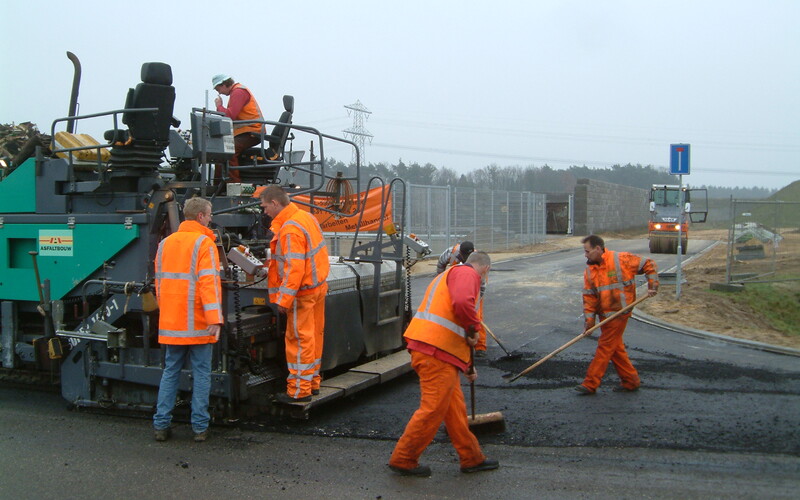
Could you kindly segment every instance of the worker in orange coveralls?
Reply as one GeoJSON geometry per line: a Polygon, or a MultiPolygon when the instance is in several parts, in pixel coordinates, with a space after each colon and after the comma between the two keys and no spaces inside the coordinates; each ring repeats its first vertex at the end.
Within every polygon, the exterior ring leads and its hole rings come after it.
{"type": "Polygon", "coordinates": [[[404,334],[411,357],[412,366],[420,378],[421,403],[419,408],[412,416],[397,444],[388,464],[390,469],[401,475],[427,477],[432,473],[430,467],[419,464],[419,458],[434,437],[443,421],[460,459],[461,472],[468,473],[496,469],[500,462],[485,457],[475,436],[469,429],[465,402],[459,381],[458,371],[465,373],[467,380],[474,381],[477,375],[471,362],[471,347],[477,343],[477,330],[480,324],[475,303],[479,299],[481,280],[487,278],[491,265],[489,256],[483,252],[473,252],[464,264],[453,267],[435,277],[428,287],[416,314],[404,334]]]}
{"type": "MultiPolygon", "coordinates": [[[[648,296],[656,296],[659,287],[657,267],[654,261],[626,252],[614,252],[605,249],[603,239],[595,235],[590,235],[582,240],[587,261],[587,266],[584,275],[583,306],[584,304],[585,331],[594,326],[597,316],[602,321],[606,315],[622,309],[636,300],[635,274],[645,274],[648,282],[648,296]]],[[[595,355],[589,366],[583,383],[574,388],[581,395],[594,395],[611,361],[621,381],[621,385],[615,388],[615,392],[630,392],[638,390],[640,383],[639,375],[629,359],[623,341],[623,334],[631,311],[602,326],[595,355]]]]}
{"type": "Polygon", "coordinates": [[[261,205],[272,219],[271,230],[274,235],[270,243],[272,256],[268,271],[269,301],[277,305],[279,312],[286,315],[286,327],[285,338],[288,373],[286,393],[277,394],[276,400],[283,403],[308,402],[312,396],[319,393],[325,310],[325,300],[328,288],[326,281],[329,271],[329,262],[327,246],[316,218],[290,201],[287,193],[278,185],[269,185],[260,193],[261,205]]]}

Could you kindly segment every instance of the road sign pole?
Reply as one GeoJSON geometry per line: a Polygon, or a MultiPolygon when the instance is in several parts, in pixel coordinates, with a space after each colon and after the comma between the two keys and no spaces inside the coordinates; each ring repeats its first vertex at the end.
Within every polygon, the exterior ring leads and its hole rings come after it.
{"type": "MultiPolygon", "coordinates": [[[[681,287],[682,273],[681,269],[682,259],[682,235],[684,220],[684,207],[685,209],[682,175],[679,175],[679,206],[678,229],[677,255],[676,274],[676,300],[679,300],[681,295],[681,287]]],[[[679,164],[680,162],[680,155],[679,157],[679,164]]]]}
{"type": "Polygon", "coordinates": [[[690,173],[690,144],[670,144],[670,174],[679,176],[679,205],[678,216],[677,245],[676,300],[680,300],[682,275],[681,265],[683,249],[682,235],[686,218],[685,209],[685,202],[682,176],[690,173]]]}

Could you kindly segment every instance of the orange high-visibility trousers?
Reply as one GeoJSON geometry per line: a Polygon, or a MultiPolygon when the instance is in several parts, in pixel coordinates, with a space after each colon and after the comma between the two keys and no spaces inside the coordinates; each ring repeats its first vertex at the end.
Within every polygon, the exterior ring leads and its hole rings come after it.
{"type": "Polygon", "coordinates": [[[389,465],[405,469],[412,469],[419,465],[418,459],[435,436],[443,421],[448,434],[454,447],[459,455],[461,468],[471,467],[482,463],[485,459],[477,439],[469,429],[465,402],[459,381],[459,372],[456,367],[432,356],[415,351],[411,351],[412,366],[420,378],[421,401],[420,407],[412,416],[397,444],[389,461],[389,465]]]}
{"type": "Polygon", "coordinates": [[[311,293],[296,296],[288,311],[285,337],[287,365],[289,373],[287,380],[287,393],[290,397],[299,398],[310,396],[315,378],[319,388],[319,375],[318,371],[323,347],[322,332],[324,328],[324,304],[327,286],[320,286],[311,293]]]}
{"type": "Polygon", "coordinates": [[[328,289],[327,281],[318,287],[318,296],[313,310],[314,320],[315,358],[315,368],[312,381],[312,390],[319,390],[321,381],[321,360],[323,352],[324,342],[325,310],[325,300],[328,289]]]}
{"type": "Polygon", "coordinates": [[[628,389],[634,389],[640,386],[640,379],[637,371],[632,364],[627,354],[623,341],[623,336],[629,316],[622,316],[602,326],[597,348],[593,359],[588,368],[587,373],[582,385],[594,392],[600,385],[602,378],[607,370],[610,361],[613,364],[621,381],[621,385],[628,389]]]}

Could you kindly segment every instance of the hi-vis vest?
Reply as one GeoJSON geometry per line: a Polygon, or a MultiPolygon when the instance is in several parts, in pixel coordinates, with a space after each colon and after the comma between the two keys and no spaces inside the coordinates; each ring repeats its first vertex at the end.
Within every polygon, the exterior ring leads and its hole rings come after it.
{"type": "MultiPolygon", "coordinates": [[[[241,89],[248,93],[249,97],[249,101],[244,106],[235,120],[239,121],[250,120],[264,120],[259,106],[252,92],[241,84],[237,83],[233,85],[232,90],[237,89],[241,89]]],[[[249,132],[260,134],[264,126],[260,123],[246,124],[236,124],[235,121],[233,125],[234,131],[234,136],[249,132]]]]}
{"type": "Polygon", "coordinates": [[[460,244],[455,244],[451,250],[451,252],[448,263],[448,266],[453,266],[458,264],[459,263],[458,256],[459,258],[460,248],[460,244]]]}
{"type": "Polygon", "coordinates": [[[268,279],[270,302],[286,308],[290,307],[295,296],[309,294],[316,288],[326,282],[330,266],[327,248],[319,223],[313,215],[298,208],[294,203],[290,203],[274,219],[271,226],[274,236],[270,243],[272,258],[269,264],[268,279]]]}
{"type": "Polygon", "coordinates": [[[415,340],[429,344],[455,356],[466,363],[470,363],[470,349],[465,339],[465,329],[458,324],[452,306],[451,296],[447,284],[447,277],[455,267],[451,267],[444,272],[436,276],[429,286],[416,313],[404,334],[405,339],[415,340]]]}
{"type": "Polygon", "coordinates": [[[219,259],[212,231],[195,221],[183,221],[176,232],[160,242],[155,261],[155,286],[160,311],[159,318],[159,343],[178,345],[205,344],[217,342],[213,335],[209,335],[207,328],[210,324],[223,324],[221,286],[219,272],[219,259]]]}
{"type": "Polygon", "coordinates": [[[588,265],[584,274],[584,287],[583,291],[584,313],[585,319],[590,319],[597,315],[605,315],[622,309],[636,300],[635,274],[646,274],[650,286],[654,287],[657,282],[657,267],[654,261],[626,252],[616,252],[605,250],[602,256],[602,263],[595,265],[588,265]]]}

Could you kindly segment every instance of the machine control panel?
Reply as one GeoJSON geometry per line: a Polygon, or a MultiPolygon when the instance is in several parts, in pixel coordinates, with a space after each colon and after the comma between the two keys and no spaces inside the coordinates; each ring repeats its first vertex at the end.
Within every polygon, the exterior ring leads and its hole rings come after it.
{"type": "Polygon", "coordinates": [[[265,266],[262,262],[250,253],[249,249],[242,245],[231,248],[227,255],[228,260],[241,268],[246,274],[255,275],[265,266]]]}
{"type": "Polygon", "coordinates": [[[233,127],[231,119],[220,113],[195,109],[191,112],[192,145],[196,155],[200,156],[205,150],[207,160],[226,160],[233,156],[234,152],[233,127]]]}

